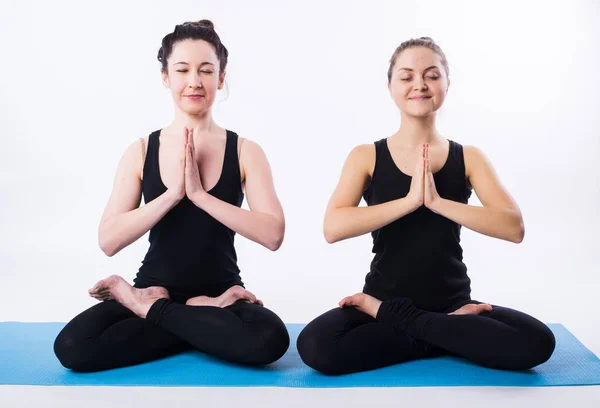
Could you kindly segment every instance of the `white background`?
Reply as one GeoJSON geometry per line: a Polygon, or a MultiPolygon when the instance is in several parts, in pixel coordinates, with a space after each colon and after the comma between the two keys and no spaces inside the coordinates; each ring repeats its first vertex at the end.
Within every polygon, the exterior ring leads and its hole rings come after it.
{"type": "Polygon", "coordinates": [[[598,355],[600,342],[597,296],[599,284],[600,173],[598,169],[600,110],[598,104],[600,89],[600,3],[593,0],[573,2],[317,1],[287,2],[243,1],[116,2],[2,1],[0,16],[0,203],[0,275],[1,279],[0,321],[66,321],[95,302],[86,292],[99,279],[115,273],[132,280],[148,246],[146,236],[110,259],[97,246],[97,226],[110,192],[117,163],[130,142],[170,123],[174,114],[169,92],[162,87],[156,55],[162,38],[180,22],[210,18],[230,53],[226,91],[221,94],[213,112],[218,123],[262,145],[270,161],[288,225],[282,249],[274,253],[237,236],[239,263],[246,286],[287,322],[306,322],[334,306],[344,296],[360,291],[371,260],[371,239],[369,235],[331,245],[322,236],[323,213],[347,154],[355,146],[391,135],[399,127],[399,114],[386,89],[388,61],[396,46],[410,37],[430,36],[444,49],[450,64],[451,89],[438,117],[441,134],[463,144],[475,144],[489,156],[501,179],[523,210],[527,236],[519,246],[463,230],[463,248],[472,283],[473,298],[522,310],[546,322],[561,322],[598,355]]]}

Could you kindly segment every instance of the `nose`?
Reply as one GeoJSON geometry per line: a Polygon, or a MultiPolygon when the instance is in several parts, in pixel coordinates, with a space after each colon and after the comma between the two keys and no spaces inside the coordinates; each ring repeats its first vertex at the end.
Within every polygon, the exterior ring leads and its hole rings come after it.
{"type": "Polygon", "coordinates": [[[191,72],[191,75],[189,81],[188,87],[193,88],[202,88],[202,83],[200,79],[200,75],[197,73],[191,72]]]}
{"type": "Polygon", "coordinates": [[[423,78],[419,76],[416,76],[414,82],[414,90],[423,90],[427,89],[427,86],[423,78]]]}

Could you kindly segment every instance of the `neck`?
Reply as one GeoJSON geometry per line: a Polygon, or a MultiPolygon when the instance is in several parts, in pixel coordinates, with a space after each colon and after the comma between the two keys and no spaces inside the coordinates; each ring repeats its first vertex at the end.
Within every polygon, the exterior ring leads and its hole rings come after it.
{"type": "Polygon", "coordinates": [[[209,133],[218,127],[217,126],[212,116],[211,110],[206,111],[196,115],[192,115],[184,112],[176,108],[175,117],[171,127],[175,129],[193,128],[195,134],[209,133]]]}
{"type": "Polygon", "coordinates": [[[401,116],[401,124],[399,130],[391,137],[406,145],[415,146],[425,143],[431,144],[442,138],[435,126],[435,113],[422,117],[413,116],[402,113],[401,116]]]}

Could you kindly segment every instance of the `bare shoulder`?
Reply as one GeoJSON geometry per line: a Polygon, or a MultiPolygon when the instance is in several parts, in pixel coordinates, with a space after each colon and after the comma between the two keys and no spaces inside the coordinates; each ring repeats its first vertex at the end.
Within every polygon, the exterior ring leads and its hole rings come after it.
{"type": "Polygon", "coordinates": [[[359,157],[366,158],[375,157],[375,145],[371,143],[369,144],[362,144],[357,146],[352,149],[350,153],[351,155],[355,155],[359,157]]]}
{"type": "Polygon", "coordinates": [[[266,155],[264,151],[260,145],[256,142],[250,139],[240,137],[238,140],[238,154],[239,160],[241,165],[251,165],[266,161],[266,155]]]}
{"type": "Polygon", "coordinates": [[[479,158],[483,156],[483,154],[482,150],[475,146],[471,145],[464,145],[463,148],[464,154],[466,158],[467,156],[472,159],[475,158],[479,158]]]}
{"type": "Polygon", "coordinates": [[[475,172],[479,170],[483,167],[487,167],[491,165],[488,159],[481,149],[472,145],[465,145],[463,148],[463,153],[465,164],[465,171],[468,178],[475,172]]]}
{"type": "Polygon", "coordinates": [[[265,169],[269,169],[269,164],[265,153],[261,146],[256,142],[247,138],[238,137],[238,156],[240,168],[241,180],[245,181],[249,171],[265,169]]]}
{"type": "Polygon", "coordinates": [[[363,193],[370,183],[375,163],[375,148],[373,144],[362,144],[353,148],[348,155],[343,166],[337,185],[330,199],[327,212],[332,209],[351,206],[354,207],[358,206],[363,193]]]}
{"type": "Polygon", "coordinates": [[[264,155],[264,151],[258,143],[248,138],[238,137],[238,155],[240,159],[246,158],[250,159],[254,158],[258,155],[264,155]]]}
{"type": "Polygon", "coordinates": [[[120,162],[121,166],[130,171],[136,170],[135,171],[141,178],[141,172],[146,154],[147,150],[147,138],[139,138],[128,145],[122,156],[120,162]]]}
{"type": "Polygon", "coordinates": [[[346,165],[354,168],[363,171],[370,176],[372,176],[374,170],[376,158],[376,152],[374,144],[362,144],[353,148],[350,152],[346,161],[346,165]]]}

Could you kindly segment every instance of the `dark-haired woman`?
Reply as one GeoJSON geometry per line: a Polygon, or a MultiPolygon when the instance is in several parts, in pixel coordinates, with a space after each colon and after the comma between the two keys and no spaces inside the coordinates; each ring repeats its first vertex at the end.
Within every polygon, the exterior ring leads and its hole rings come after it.
{"type": "Polygon", "coordinates": [[[228,53],[209,20],[177,25],[173,32],[165,36],[158,54],[164,86],[171,91],[175,107],[175,118],[171,124],[129,145],[119,164],[112,192],[99,225],[99,245],[105,254],[112,256],[150,231],[150,246],[132,286],[119,276],[113,275],[97,283],[89,290],[89,294],[102,302],[81,313],[66,325],[54,341],[54,352],[64,367],[77,371],[96,371],[147,362],[187,350],[196,349],[231,362],[252,365],[265,365],[278,360],[289,347],[289,338],[284,322],[243,286],[238,269],[233,237],[237,233],[274,251],[280,247],[284,236],[284,215],[275,191],[267,158],[259,145],[217,125],[212,116],[211,109],[217,92],[224,85],[228,53]],[[250,211],[240,208],[245,193],[250,211]],[[142,195],[146,205],[139,206],[142,195]]]}
{"type": "Polygon", "coordinates": [[[349,155],[325,214],[324,231],[326,240],[331,243],[372,232],[374,257],[362,292],[342,299],[339,306],[313,320],[299,335],[297,347],[303,361],[316,370],[333,375],[369,370],[412,360],[448,354],[458,356],[485,367],[514,370],[528,369],[547,361],[555,348],[555,339],[549,328],[533,317],[512,309],[478,302],[470,298],[470,279],[467,275],[460,244],[460,230],[463,226],[485,235],[517,243],[522,241],[524,234],[522,215],[516,203],[500,182],[490,163],[478,149],[442,137],[436,128],[436,112],[442,105],[449,88],[449,70],[445,55],[437,44],[427,37],[403,42],[392,56],[388,72],[388,89],[401,114],[401,127],[395,134],[372,144],[358,146],[349,155]],[[484,207],[467,205],[473,188],[484,207]],[[369,207],[358,208],[362,195],[369,207]]]}

